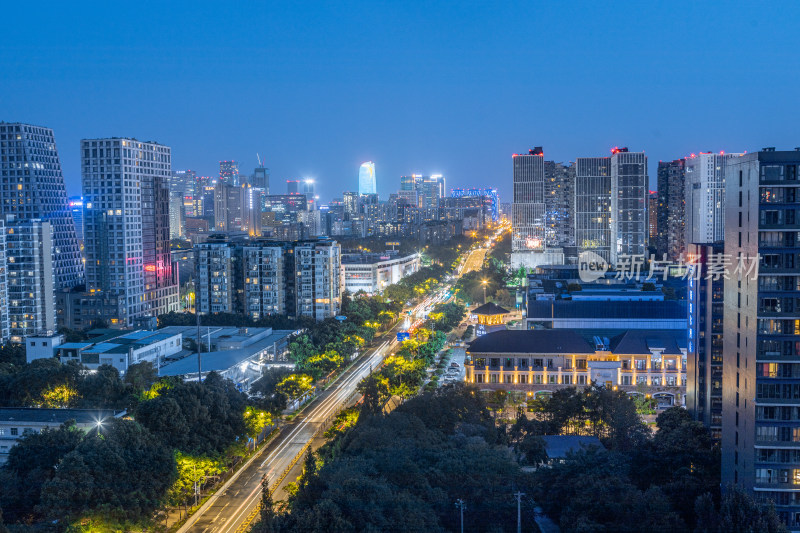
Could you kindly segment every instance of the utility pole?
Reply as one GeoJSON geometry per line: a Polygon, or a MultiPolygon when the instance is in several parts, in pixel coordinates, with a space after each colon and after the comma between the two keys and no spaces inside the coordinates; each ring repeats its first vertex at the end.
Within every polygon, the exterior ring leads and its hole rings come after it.
{"type": "MultiPolygon", "coordinates": [[[[202,345],[201,326],[200,313],[198,307],[197,283],[195,283],[195,309],[197,329],[197,341],[198,377],[198,383],[202,383],[201,355],[201,343],[202,345]]],[[[199,261],[198,263],[198,270],[199,268],[199,261]]]]}
{"type": "Polygon", "coordinates": [[[517,512],[518,510],[517,517],[517,533],[521,533],[521,498],[526,494],[518,490],[514,495],[517,501],[517,512]]]}
{"type": "Polygon", "coordinates": [[[457,506],[460,510],[460,529],[461,533],[465,532],[464,531],[464,510],[466,507],[466,505],[463,499],[459,499],[455,502],[456,508],[457,506]]]}

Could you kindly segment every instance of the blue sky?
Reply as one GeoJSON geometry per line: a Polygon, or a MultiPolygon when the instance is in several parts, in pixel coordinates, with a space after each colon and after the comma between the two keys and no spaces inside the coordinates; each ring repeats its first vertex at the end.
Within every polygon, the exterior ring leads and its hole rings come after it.
{"type": "Polygon", "coordinates": [[[171,145],[174,169],[192,168],[205,175],[217,175],[219,159],[240,159],[244,170],[251,173],[258,152],[271,168],[273,191],[284,192],[286,178],[315,177],[323,200],[356,188],[359,163],[374,159],[381,196],[397,189],[401,173],[444,173],[448,186],[497,186],[504,201],[511,198],[511,154],[541,144],[548,159],[567,161],[580,156],[606,155],[615,144],[648,153],[653,184],[656,162],[706,150],[751,151],[768,145],[789,150],[800,145],[800,4],[789,2],[379,2],[137,2],[10,2],[2,8],[4,21],[0,46],[0,120],[29,122],[54,128],[69,192],[80,192],[79,140],[83,138],[126,135],[171,145]]]}

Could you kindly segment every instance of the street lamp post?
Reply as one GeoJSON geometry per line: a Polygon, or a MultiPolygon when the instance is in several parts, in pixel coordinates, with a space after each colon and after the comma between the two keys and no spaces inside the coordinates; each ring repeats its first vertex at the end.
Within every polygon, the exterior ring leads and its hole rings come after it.
{"type": "Polygon", "coordinates": [[[466,505],[463,499],[459,499],[455,502],[456,508],[457,506],[460,510],[460,529],[461,533],[463,533],[464,529],[464,516],[463,514],[466,507],[466,505]]]}
{"type": "Polygon", "coordinates": [[[489,280],[484,279],[482,280],[483,292],[483,302],[486,303],[486,289],[488,281],[489,280]]]}

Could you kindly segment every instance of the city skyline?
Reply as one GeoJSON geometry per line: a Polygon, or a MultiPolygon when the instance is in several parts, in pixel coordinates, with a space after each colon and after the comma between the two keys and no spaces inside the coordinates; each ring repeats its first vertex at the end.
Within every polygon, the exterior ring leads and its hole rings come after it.
{"type": "MultiPolygon", "coordinates": [[[[799,38],[790,25],[792,8],[776,5],[727,4],[708,26],[706,8],[686,3],[612,10],[585,2],[568,6],[512,4],[454,15],[450,8],[411,3],[400,6],[260,6],[215,17],[216,3],[160,6],[157,17],[122,3],[96,12],[55,5],[36,14],[39,30],[34,35],[18,24],[7,28],[0,69],[14,73],[0,88],[0,117],[54,129],[69,194],[77,194],[80,182],[79,140],[119,135],[172,146],[175,169],[191,168],[202,175],[215,175],[219,159],[240,161],[243,173],[252,173],[260,153],[276,182],[305,177],[317,178],[322,199],[356,188],[358,163],[372,159],[382,169],[377,191],[383,197],[395,189],[398,177],[414,172],[446,175],[451,184],[464,187],[498,186],[500,197],[511,198],[511,151],[540,145],[550,147],[545,159],[566,162],[579,157],[606,156],[612,146],[629,146],[648,154],[650,189],[654,189],[657,160],[672,160],[699,151],[756,151],[766,146],[795,146],[797,110],[783,106],[800,76],[793,68],[769,87],[737,73],[743,64],[767,73],[784,63],[793,65],[799,38]],[[192,25],[200,41],[173,30],[177,21],[192,25]],[[738,46],[739,35],[748,35],[748,47],[738,46]],[[525,60],[537,65],[536,69],[519,69],[525,60]],[[602,30],[614,26],[626,27],[625,33],[602,30]],[[474,43],[471,35],[493,35],[474,43]],[[683,121],[671,120],[677,112],[686,115],[683,121]],[[666,23],[679,13],[681,24],[666,23]],[[767,119],[778,114],[784,119],[776,123],[767,119]],[[770,20],[770,32],[764,31],[763,20],[770,20]]],[[[7,6],[8,20],[24,20],[33,14],[27,5],[7,6]]]]}

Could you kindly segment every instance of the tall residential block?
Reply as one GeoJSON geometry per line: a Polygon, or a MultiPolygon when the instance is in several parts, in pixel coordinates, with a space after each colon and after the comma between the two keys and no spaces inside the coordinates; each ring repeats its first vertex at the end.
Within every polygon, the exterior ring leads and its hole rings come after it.
{"type": "Polygon", "coordinates": [[[686,158],[686,182],[684,194],[686,204],[685,215],[686,225],[686,243],[707,243],[720,242],[724,241],[725,217],[725,186],[724,165],[726,160],[742,154],[710,153],[701,153],[686,158]]]}
{"type": "Polygon", "coordinates": [[[721,437],[723,401],[723,364],[724,276],[707,276],[724,250],[722,243],[715,244],[688,244],[685,259],[693,268],[688,277],[687,297],[689,304],[687,339],[686,406],[696,420],[703,422],[710,430],[713,438],[718,441],[721,437]]]}
{"type": "Polygon", "coordinates": [[[0,216],[13,215],[18,220],[40,219],[51,223],[53,230],[54,264],[55,285],[57,289],[71,288],[84,283],[84,269],[73,217],[70,211],[59,158],[52,129],[25,124],[0,122],[0,216]]]}
{"type": "Polygon", "coordinates": [[[106,317],[111,324],[132,324],[135,318],[155,315],[178,309],[177,270],[171,261],[169,231],[169,193],[167,185],[171,166],[171,151],[168,146],[126,138],[82,139],[81,150],[83,193],[85,205],[85,242],[87,273],[87,288],[89,292],[117,296],[118,308],[114,316],[106,317]]]}
{"type": "Polygon", "coordinates": [[[294,247],[296,306],[296,316],[304,316],[320,320],[332,317],[338,314],[341,307],[341,247],[336,241],[324,240],[298,242],[294,247]]]}
{"type": "Polygon", "coordinates": [[[768,149],[728,159],[725,163],[725,252],[731,259],[733,272],[724,283],[724,334],[722,438],[722,486],[737,484],[754,493],[757,497],[773,500],[779,514],[791,530],[800,530],[800,345],[800,289],[798,219],[800,151],[778,151],[768,149]],[[740,257],[749,260],[760,256],[757,272],[736,271],[740,257]]]}
{"type": "Polygon", "coordinates": [[[257,241],[244,246],[242,250],[243,294],[243,305],[245,314],[255,320],[267,316],[277,314],[291,314],[295,304],[294,281],[294,254],[291,246],[284,243],[261,241],[257,241]]]}
{"type": "Polygon", "coordinates": [[[611,227],[610,223],[611,209],[611,172],[610,157],[591,157],[589,158],[577,158],[576,163],[575,192],[575,238],[579,253],[590,251],[596,253],[609,262],[611,255],[611,227]]]}
{"type": "Polygon", "coordinates": [[[373,161],[368,161],[361,164],[359,169],[358,184],[358,191],[360,195],[377,194],[376,176],[375,165],[373,161]]]}
{"type": "Polygon", "coordinates": [[[611,262],[616,264],[621,255],[646,257],[649,234],[647,210],[648,189],[647,158],[644,152],[631,152],[626,148],[614,148],[610,161],[611,175],[611,255],[611,262]]]}
{"type": "Polygon", "coordinates": [[[671,161],[659,161],[657,171],[657,184],[658,204],[657,221],[658,233],[655,241],[656,255],[659,260],[666,256],[669,261],[676,261],[687,251],[685,226],[686,164],[685,158],[671,161]]]}
{"type": "Polygon", "coordinates": [[[195,245],[196,259],[195,298],[196,311],[204,314],[213,313],[235,313],[235,273],[233,267],[233,247],[229,242],[211,237],[206,242],[195,245]]]}
{"type": "Polygon", "coordinates": [[[5,225],[7,296],[10,341],[22,344],[25,337],[55,331],[55,309],[53,229],[51,223],[37,219],[18,221],[9,215],[5,225]]]}

